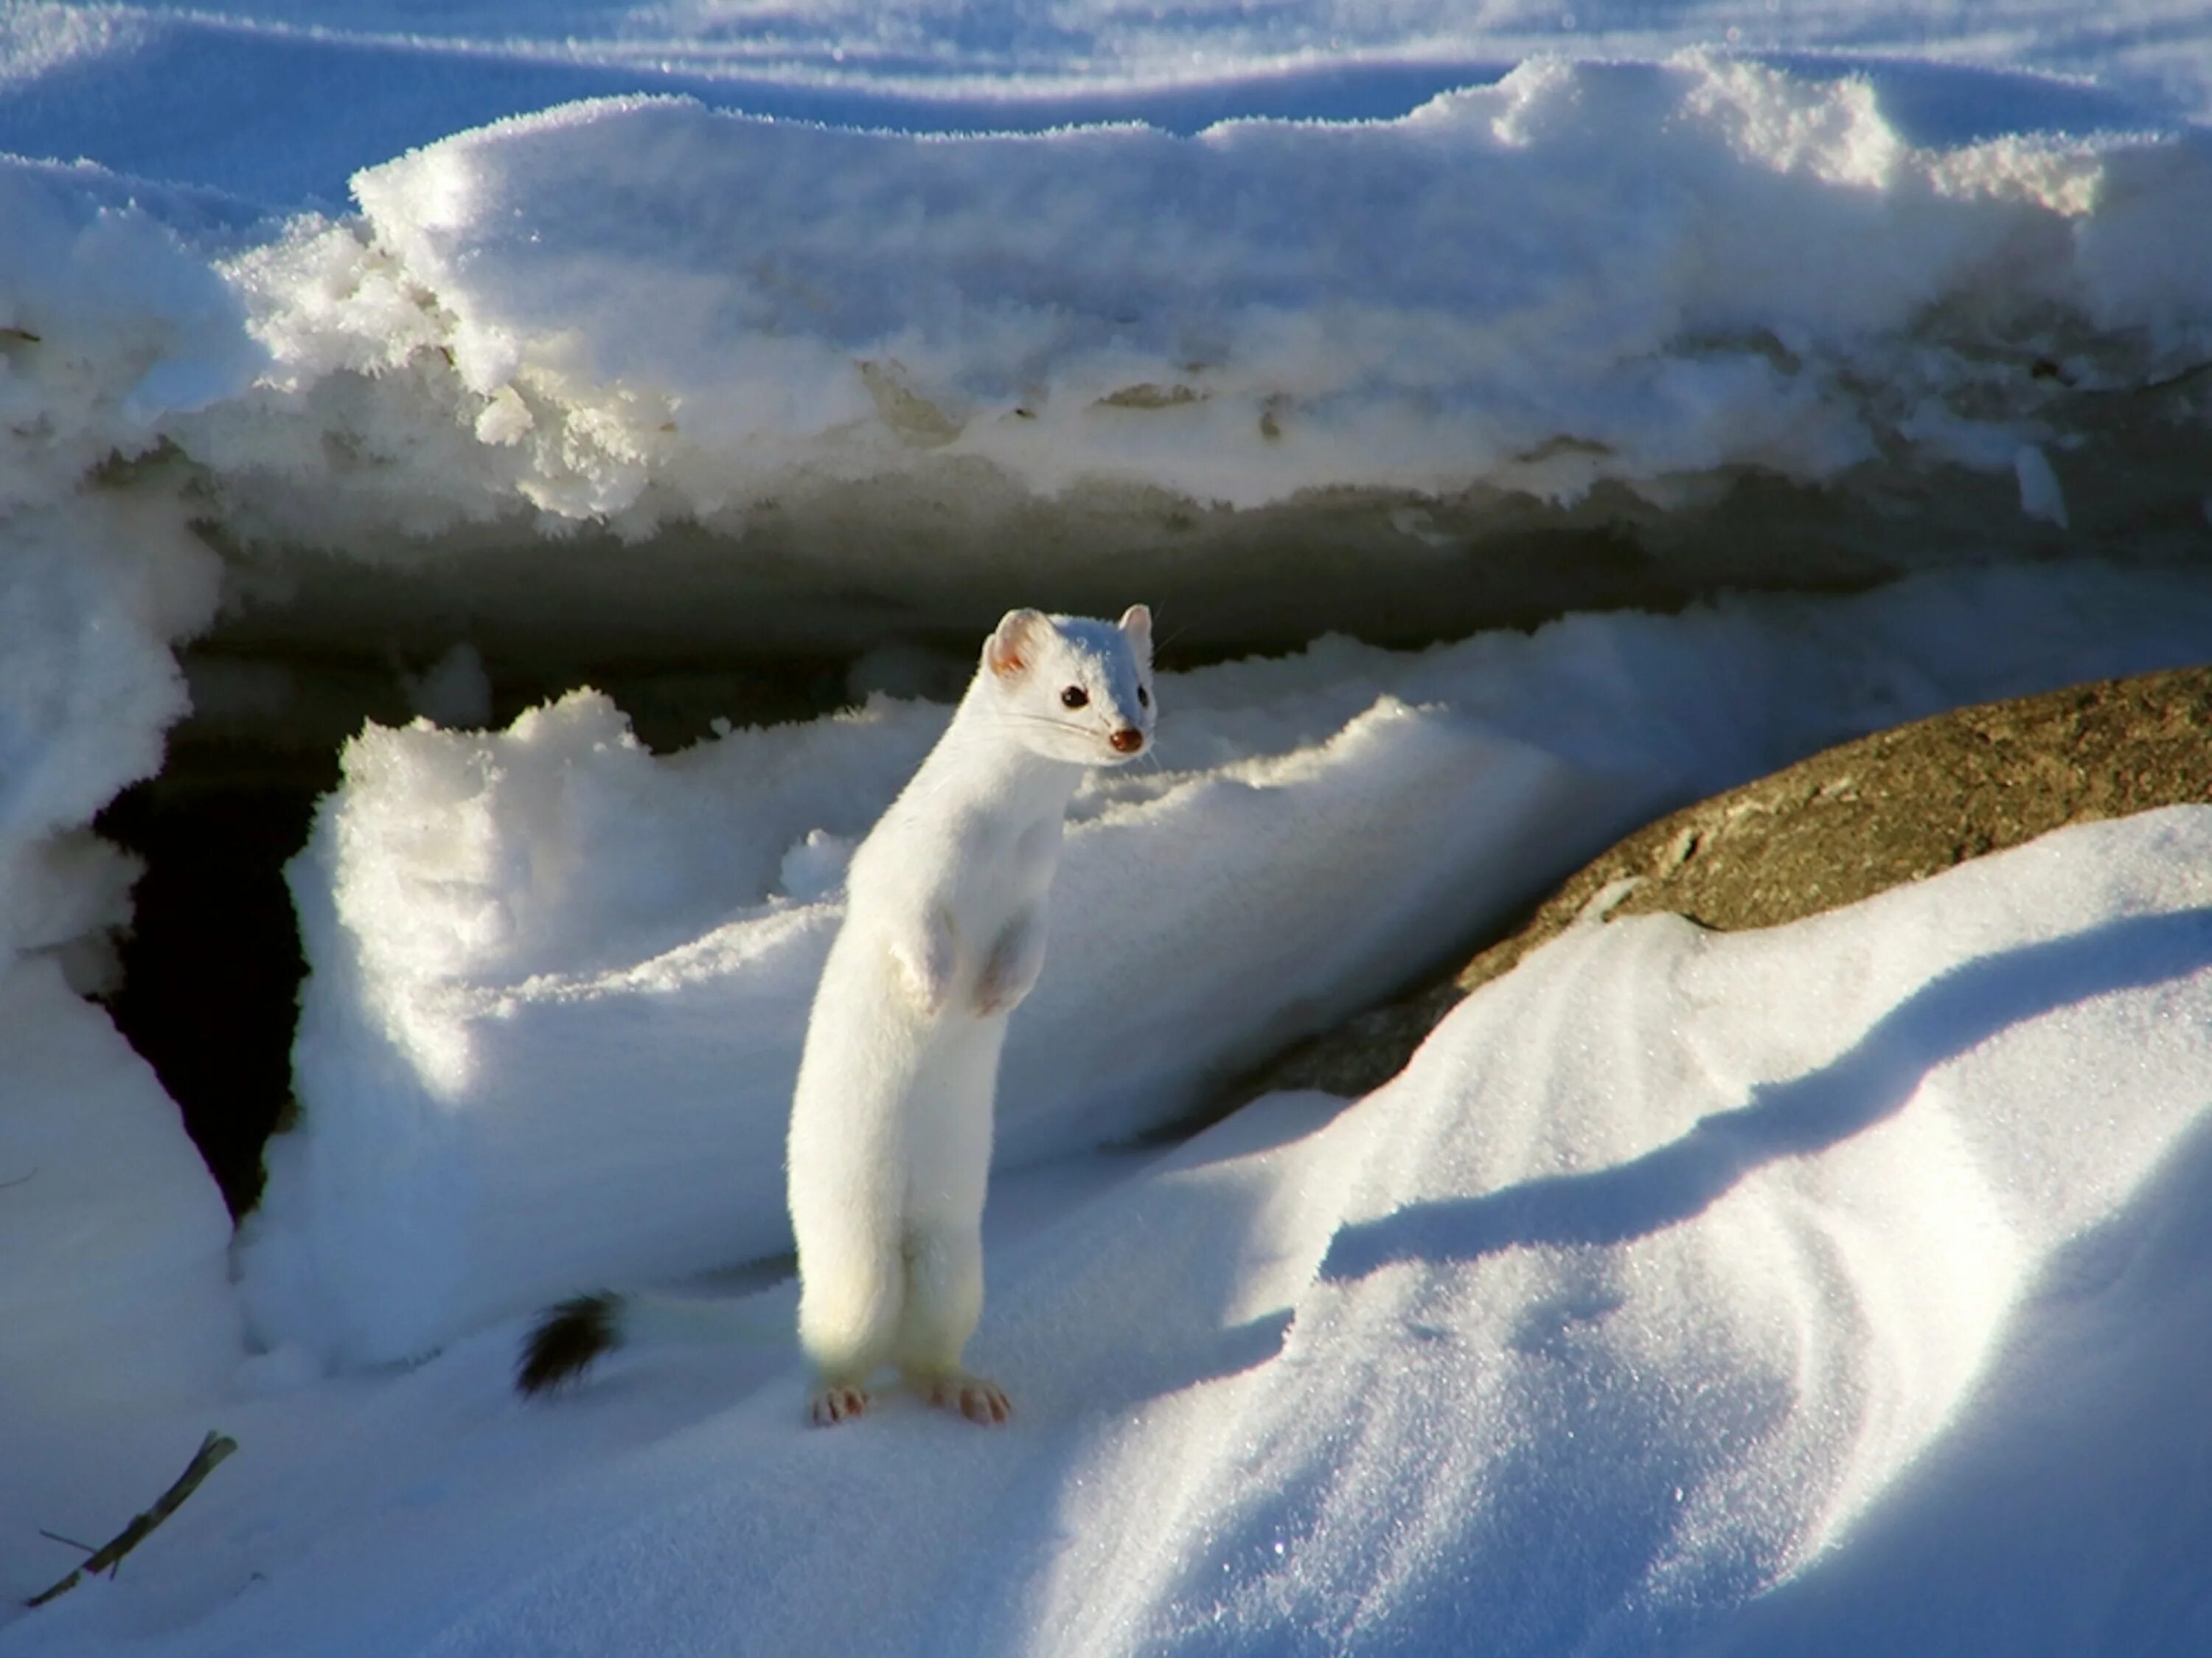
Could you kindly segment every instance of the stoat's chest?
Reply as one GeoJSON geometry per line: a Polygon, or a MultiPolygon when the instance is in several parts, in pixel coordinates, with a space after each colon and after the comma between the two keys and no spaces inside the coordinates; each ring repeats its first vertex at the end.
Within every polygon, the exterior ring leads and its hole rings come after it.
{"type": "Polygon", "coordinates": [[[947,910],[964,921],[983,926],[1035,906],[1051,886],[1062,840],[1062,814],[1017,813],[974,803],[952,808],[938,802],[939,811],[885,819],[855,856],[848,882],[854,908],[890,914],[947,910]]]}
{"type": "Polygon", "coordinates": [[[936,872],[934,900],[977,924],[1003,920],[1031,907],[1041,899],[1051,886],[1062,841],[1061,818],[1017,820],[981,812],[957,821],[950,856],[936,872]]]}

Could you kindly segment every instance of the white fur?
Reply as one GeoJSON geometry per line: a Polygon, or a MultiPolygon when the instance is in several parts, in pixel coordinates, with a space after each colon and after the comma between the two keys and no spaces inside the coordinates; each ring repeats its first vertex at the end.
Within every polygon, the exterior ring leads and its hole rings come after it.
{"type": "Polygon", "coordinates": [[[1008,1015],[1035,984],[1044,959],[1046,906],[1068,802],[1086,766],[1121,764],[1149,748],[1152,727],[1150,613],[1135,606],[1115,623],[1010,612],[986,643],[978,671],[943,737],[852,858],[846,918],[827,960],[811,1011],[793,1102],[788,1143],[788,1202],[800,1259],[799,1340],[817,1370],[813,1419],[830,1423],[866,1407],[868,1381],[889,1363],[924,1398],[983,1422],[1005,1418],[1004,1393],[963,1368],[962,1352],[981,1315],[983,1284],[980,1227],[991,1147],[996,1074],[1008,1015]],[[1071,686],[1086,699],[1073,710],[1062,699],[1071,686]]]}

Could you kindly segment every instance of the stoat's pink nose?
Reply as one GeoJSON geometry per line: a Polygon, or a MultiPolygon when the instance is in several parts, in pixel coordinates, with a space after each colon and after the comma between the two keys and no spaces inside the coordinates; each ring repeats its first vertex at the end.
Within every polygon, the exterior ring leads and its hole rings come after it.
{"type": "Polygon", "coordinates": [[[1127,754],[1137,753],[1142,747],[1145,741],[1143,734],[1134,727],[1125,726],[1113,732],[1109,740],[1112,747],[1117,752],[1127,754]]]}

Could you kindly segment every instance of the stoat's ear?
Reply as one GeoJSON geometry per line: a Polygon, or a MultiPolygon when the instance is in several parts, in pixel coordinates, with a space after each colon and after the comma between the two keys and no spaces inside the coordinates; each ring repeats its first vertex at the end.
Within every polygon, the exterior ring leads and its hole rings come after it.
{"type": "Polygon", "coordinates": [[[1119,625],[1139,654],[1149,658],[1152,647],[1152,616],[1147,606],[1140,603],[1131,606],[1120,619],[1119,625]]]}
{"type": "Polygon", "coordinates": [[[1042,631],[1049,625],[1047,617],[1036,610],[1026,608],[1007,612],[985,645],[983,661],[992,672],[1002,678],[1012,678],[1023,673],[1034,659],[1042,631]]]}

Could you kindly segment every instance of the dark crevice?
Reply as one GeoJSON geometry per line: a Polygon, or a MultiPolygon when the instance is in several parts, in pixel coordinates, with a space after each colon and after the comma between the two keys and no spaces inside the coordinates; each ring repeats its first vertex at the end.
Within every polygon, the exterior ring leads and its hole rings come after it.
{"type": "Polygon", "coordinates": [[[236,1217],[250,1209],[261,1193],[263,1147],[291,1100],[290,1058],[299,986],[306,971],[282,868],[306,839],[316,795],[327,783],[275,775],[195,776],[173,764],[161,777],[125,791],[97,820],[99,832],[142,856],[147,868],[134,893],[134,925],[121,944],[122,984],[107,1003],[120,1033],[154,1069],[236,1217]]]}

